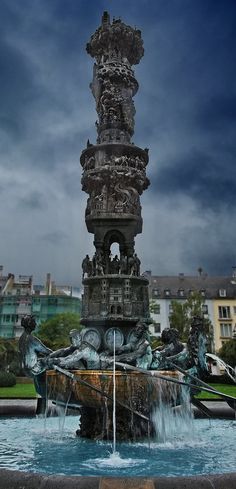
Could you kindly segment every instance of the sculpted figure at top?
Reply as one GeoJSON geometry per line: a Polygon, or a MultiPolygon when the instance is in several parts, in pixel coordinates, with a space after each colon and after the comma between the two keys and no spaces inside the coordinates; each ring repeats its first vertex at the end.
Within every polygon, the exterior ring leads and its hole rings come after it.
{"type": "Polygon", "coordinates": [[[134,130],[134,120],[135,110],[132,98],[138,90],[138,84],[136,80],[131,66],[139,62],[144,53],[143,44],[141,37],[141,31],[124,24],[120,19],[114,19],[111,24],[108,12],[104,12],[101,25],[92,36],[86,48],[88,53],[95,58],[94,73],[91,89],[96,101],[96,108],[98,115],[98,122],[96,123],[98,132],[98,143],[114,140],[129,142],[134,130]]]}
{"type": "Polygon", "coordinates": [[[125,63],[129,66],[134,64],[138,64],[144,53],[143,43],[141,37],[141,31],[133,28],[125,24],[119,19],[113,19],[113,23],[110,23],[110,17],[108,12],[104,12],[102,19],[102,24],[95,32],[92,36],[90,42],[87,44],[86,49],[89,54],[96,59],[97,63],[99,64],[111,61],[119,61],[125,63]]]}

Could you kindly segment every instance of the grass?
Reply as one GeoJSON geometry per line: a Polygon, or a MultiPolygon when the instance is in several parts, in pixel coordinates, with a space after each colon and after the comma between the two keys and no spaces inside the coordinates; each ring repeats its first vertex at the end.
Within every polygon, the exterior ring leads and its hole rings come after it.
{"type": "MultiPolygon", "coordinates": [[[[216,390],[228,395],[235,397],[236,397],[236,386],[232,385],[224,384],[209,384],[210,386],[216,390]]],[[[202,398],[206,399],[210,399],[219,398],[219,395],[210,394],[210,393],[203,391],[201,391],[196,397],[200,399],[202,398]]]]}
{"type": "MultiPolygon", "coordinates": [[[[6,398],[4,399],[11,398],[36,398],[36,392],[33,384],[17,384],[12,387],[0,387],[0,398],[6,398]]],[[[232,385],[222,384],[209,384],[215,389],[223,393],[231,396],[236,397],[236,386],[232,385]]],[[[196,397],[200,399],[203,398],[210,399],[219,398],[219,396],[202,391],[196,397]]]]}
{"type": "Polygon", "coordinates": [[[6,398],[4,399],[11,398],[36,398],[36,393],[35,389],[34,384],[16,384],[15,386],[9,387],[0,387],[0,398],[6,398]]]}

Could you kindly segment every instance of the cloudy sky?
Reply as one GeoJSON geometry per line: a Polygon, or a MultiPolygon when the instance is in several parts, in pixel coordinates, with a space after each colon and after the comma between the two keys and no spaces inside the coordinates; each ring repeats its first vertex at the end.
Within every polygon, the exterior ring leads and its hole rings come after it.
{"type": "Polygon", "coordinates": [[[154,274],[195,274],[199,265],[210,274],[228,275],[236,261],[236,81],[235,45],[236,0],[0,0],[1,31],[0,35],[0,261],[6,273],[33,274],[36,282],[43,282],[46,272],[50,271],[57,283],[68,283],[76,285],[81,284],[81,262],[86,253],[93,253],[93,236],[87,232],[84,220],[84,213],[87,196],[81,191],[79,158],[88,138],[94,143],[96,139],[95,122],[96,118],[95,103],[89,88],[92,77],[93,60],[85,51],[86,43],[99,24],[104,9],[127,23],[141,29],[146,54],[135,69],[140,88],[135,98],[136,118],[134,141],[140,147],[149,147],[150,161],[147,172],[152,184],[142,197],[144,225],[143,233],[136,238],[136,249],[142,261],[142,270],[151,269],[154,274]]]}

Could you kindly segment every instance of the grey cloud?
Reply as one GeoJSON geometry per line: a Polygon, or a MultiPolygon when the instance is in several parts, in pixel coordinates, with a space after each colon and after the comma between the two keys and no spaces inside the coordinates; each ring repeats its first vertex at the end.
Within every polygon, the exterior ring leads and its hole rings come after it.
{"type": "Polygon", "coordinates": [[[20,198],[18,203],[21,207],[26,208],[30,210],[41,210],[45,208],[46,204],[44,195],[37,191],[33,191],[35,192],[31,192],[24,196],[25,197],[20,198]]]}
{"type": "Polygon", "coordinates": [[[60,230],[56,230],[45,234],[41,237],[41,239],[53,245],[59,245],[59,246],[63,244],[68,240],[68,236],[64,231],[60,230]]]}
{"type": "MultiPolygon", "coordinates": [[[[186,229],[182,236],[181,259],[187,270],[194,264],[197,266],[202,266],[205,271],[211,275],[222,275],[231,273],[232,266],[234,266],[236,262],[236,253],[234,247],[232,247],[231,243],[235,238],[235,231],[230,225],[229,219],[225,219],[224,214],[219,214],[216,219],[206,219],[205,224],[201,227],[193,225],[189,230],[186,229]]],[[[232,215],[233,221],[236,217],[236,210],[232,215]]]]}

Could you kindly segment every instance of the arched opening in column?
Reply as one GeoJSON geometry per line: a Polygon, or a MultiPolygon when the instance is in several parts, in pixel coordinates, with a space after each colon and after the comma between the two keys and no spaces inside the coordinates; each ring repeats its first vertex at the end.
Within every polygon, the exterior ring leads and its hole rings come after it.
{"type": "Polygon", "coordinates": [[[125,237],[120,231],[116,230],[110,230],[106,235],[104,239],[104,249],[106,260],[106,273],[116,275],[121,273],[121,266],[122,262],[125,252],[125,237]]]}

